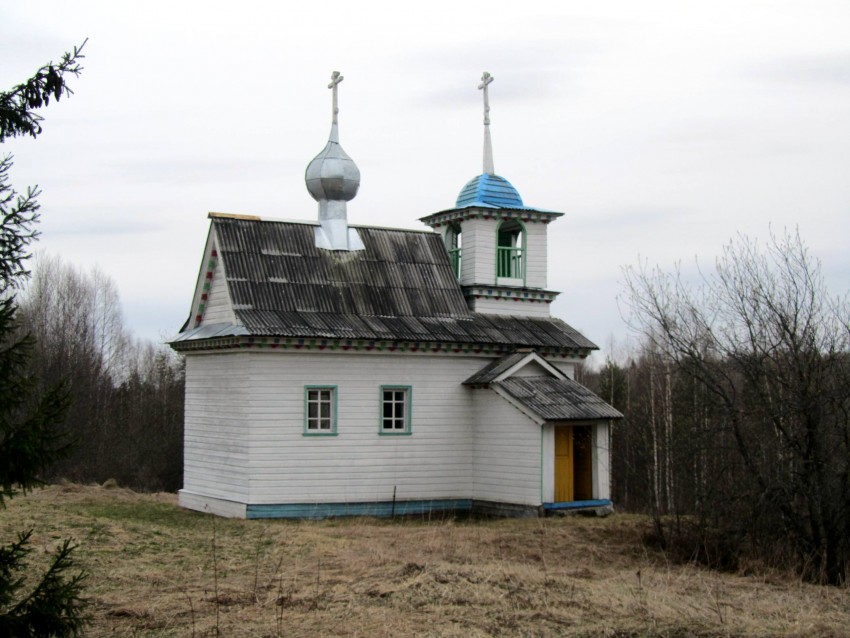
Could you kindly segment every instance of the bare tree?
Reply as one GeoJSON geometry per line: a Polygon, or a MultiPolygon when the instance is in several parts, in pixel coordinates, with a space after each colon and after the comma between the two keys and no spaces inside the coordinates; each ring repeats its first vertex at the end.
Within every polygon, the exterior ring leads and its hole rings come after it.
{"type": "Polygon", "coordinates": [[[97,268],[85,271],[56,257],[41,253],[34,260],[30,284],[21,294],[21,323],[37,340],[31,366],[47,386],[57,379],[67,379],[72,400],[64,426],[69,437],[86,443],[73,449],[68,457],[53,466],[53,475],[83,481],[99,481],[115,478],[125,485],[143,489],[175,489],[180,486],[182,465],[182,361],[167,348],[133,339],[124,325],[119,297],[114,281],[97,268]]]}
{"type": "Polygon", "coordinates": [[[678,272],[668,274],[658,269],[626,268],[624,272],[632,325],[685,377],[694,381],[693,398],[703,393],[712,416],[693,417],[711,436],[711,446],[702,452],[723,454],[728,441],[733,444],[744,482],[728,484],[730,464],[716,463],[702,470],[723,469],[725,475],[699,478],[700,487],[713,480],[726,489],[709,502],[701,494],[703,508],[720,505],[730,520],[720,522],[764,546],[787,547],[795,551],[799,567],[808,579],[836,584],[846,579],[850,554],[850,406],[846,390],[850,376],[848,325],[850,309],[845,299],[830,297],[817,261],[813,259],[797,233],[772,238],[764,248],[744,236],[726,246],[712,274],[704,274],[699,284],[690,286],[678,272]]]}

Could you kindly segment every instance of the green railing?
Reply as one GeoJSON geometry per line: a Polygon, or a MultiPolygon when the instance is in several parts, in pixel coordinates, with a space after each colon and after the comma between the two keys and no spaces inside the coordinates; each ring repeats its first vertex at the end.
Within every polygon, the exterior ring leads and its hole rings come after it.
{"type": "Polygon", "coordinates": [[[497,277],[520,279],[524,278],[523,267],[523,249],[520,247],[505,247],[499,246],[497,249],[497,277]]]}
{"type": "Polygon", "coordinates": [[[448,250],[452,266],[454,273],[459,280],[461,276],[461,248],[457,248],[448,250]]]}

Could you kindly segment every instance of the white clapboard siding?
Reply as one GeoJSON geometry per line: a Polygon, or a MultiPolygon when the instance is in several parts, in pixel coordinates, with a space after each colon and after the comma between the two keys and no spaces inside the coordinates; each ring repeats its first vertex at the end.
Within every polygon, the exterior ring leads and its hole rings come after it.
{"type": "Polygon", "coordinates": [[[529,505],[539,505],[541,501],[541,427],[535,423],[490,389],[479,389],[474,391],[473,404],[475,412],[474,445],[473,465],[474,469],[474,499],[529,505]]]}
{"type": "Polygon", "coordinates": [[[249,353],[228,353],[224,354],[193,354],[186,357],[186,381],[184,435],[184,490],[188,493],[200,494],[219,498],[245,501],[248,495],[248,439],[246,435],[248,392],[250,385],[249,353]]]}
{"type": "Polygon", "coordinates": [[[594,498],[599,499],[610,499],[610,459],[609,436],[609,422],[605,421],[599,421],[593,429],[593,459],[594,463],[593,472],[593,482],[594,498]]]}
{"type": "Polygon", "coordinates": [[[462,229],[463,244],[461,270],[461,285],[484,284],[496,284],[496,257],[497,221],[493,219],[488,220],[480,219],[470,219],[463,222],[462,229]]]}
{"type": "Polygon", "coordinates": [[[525,278],[525,287],[546,289],[547,285],[547,225],[542,223],[525,223],[526,235],[526,246],[525,265],[526,269],[525,278]]]}
{"type": "Polygon", "coordinates": [[[470,498],[472,490],[472,423],[470,390],[458,382],[486,365],[487,358],[418,355],[311,352],[257,352],[249,353],[253,398],[246,412],[251,424],[250,447],[250,504],[386,501],[392,499],[395,488],[397,499],[470,498]],[[337,436],[304,436],[304,394],[306,385],[325,385],[337,387],[337,436]],[[412,386],[412,435],[379,435],[381,385],[412,386]]]}
{"type": "Polygon", "coordinates": [[[518,301],[508,298],[474,298],[472,310],[476,312],[492,314],[515,316],[546,317],[550,317],[549,304],[541,302],[524,302],[518,301]]]}
{"type": "Polygon", "coordinates": [[[571,361],[567,360],[555,359],[547,360],[568,378],[574,380],[575,380],[576,360],[571,361]]]}

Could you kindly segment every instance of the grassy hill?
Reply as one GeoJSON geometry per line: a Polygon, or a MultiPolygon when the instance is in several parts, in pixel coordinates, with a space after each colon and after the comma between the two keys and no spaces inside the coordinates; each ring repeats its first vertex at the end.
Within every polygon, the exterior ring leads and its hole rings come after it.
{"type": "Polygon", "coordinates": [[[23,528],[34,527],[38,560],[67,535],[78,541],[77,560],[88,571],[87,594],[91,601],[90,636],[199,636],[578,636],[850,636],[850,590],[802,584],[792,576],[772,573],[745,576],[715,573],[693,565],[675,565],[640,542],[648,523],[641,517],[618,515],[606,519],[578,518],[483,521],[392,521],[361,519],[308,522],[226,520],[178,509],[174,494],[139,494],[126,490],[64,484],[13,499],[0,515],[0,538],[7,541],[23,528]]]}

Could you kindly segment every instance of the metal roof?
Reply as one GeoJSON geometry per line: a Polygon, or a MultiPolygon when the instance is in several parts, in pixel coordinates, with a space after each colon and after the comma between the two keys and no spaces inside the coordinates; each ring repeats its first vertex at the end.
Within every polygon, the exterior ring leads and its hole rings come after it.
{"type": "Polygon", "coordinates": [[[456,203],[457,208],[479,205],[486,205],[509,208],[524,208],[522,199],[515,187],[506,179],[498,175],[484,173],[467,182],[459,194],[456,203]]]}
{"type": "MultiPolygon", "coordinates": [[[[549,347],[571,350],[589,350],[597,347],[560,319],[482,314],[470,312],[440,236],[434,233],[357,226],[365,251],[333,251],[316,248],[314,238],[316,224],[215,216],[210,219],[218,240],[218,257],[222,261],[234,313],[244,328],[233,327],[232,334],[316,338],[423,341],[465,344],[499,344],[518,347],[549,347]]],[[[209,327],[204,326],[181,333],[174,342],[210,338],[209,327]]],[[[218,336],[225,336],[229,331],[217,326],[218,336]]]]}
{"type": "Polygon", "coordinates": [[[524,407],[546,421],[573,421],[623,418],[622,414],[588,389],[572,379],[559,379],[549,376],[537,376],[531,377],[513,376],[490,385],[502,390],[524,407]]]}

